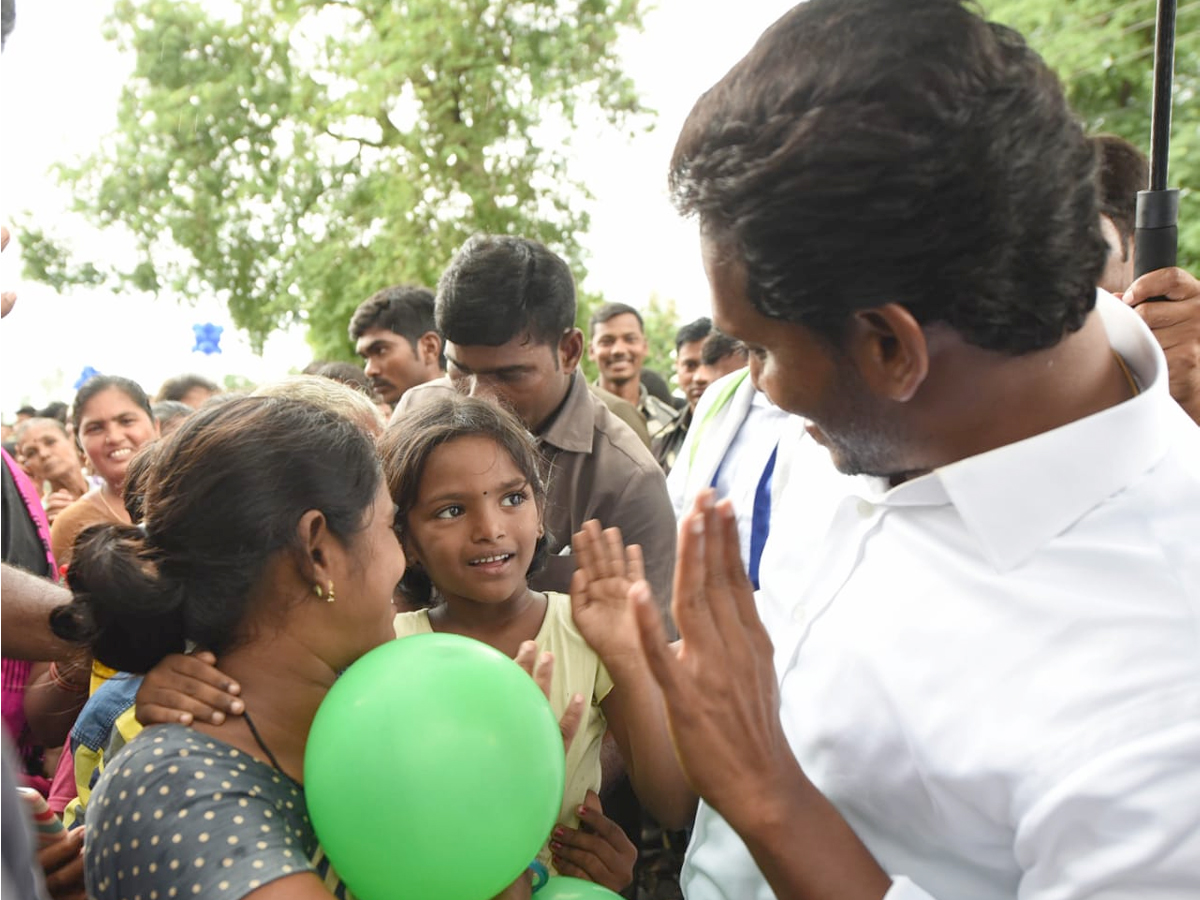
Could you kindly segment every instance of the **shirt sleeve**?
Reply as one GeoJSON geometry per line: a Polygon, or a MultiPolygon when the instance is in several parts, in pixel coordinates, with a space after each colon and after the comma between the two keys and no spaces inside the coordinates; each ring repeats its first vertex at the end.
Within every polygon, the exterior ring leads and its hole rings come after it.
{"type": "Polygon", "coordinates": [[[302,823],[305,816],[302,792],[290,780],[266,781],[252,771],[259,765],[249,758],[205,753],[203,742],[154,755],[165,744],[147,731],[132,750],[111,763],[92,798],[85,850],[85,874],[89,897],[106,900],[122,897],[165,895],[174,886],[180,896],[237,900],[267,883],[289,875],[311,871],[302,823]]]}

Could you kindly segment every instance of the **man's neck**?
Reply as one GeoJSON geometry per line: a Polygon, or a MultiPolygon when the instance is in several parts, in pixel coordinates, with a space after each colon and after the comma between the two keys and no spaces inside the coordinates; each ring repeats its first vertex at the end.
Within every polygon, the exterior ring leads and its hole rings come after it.
{"type": "Polygon", "coordinates": [[[1055,347],[1011,358],[965,344],[960,340],[931,345],[931,376],[922,387],[922,411],[911,420],[909,446],[923,449],[904,462],[908,475],[938,467],[1008,445],[1069,424],[1131,399],[1133,392],[1113,352],[1100,315],[1093,310],[1080,330],[1063,338],[1055,347]]]}
{"type": "Polygon", "coordinates": [[[602,375],[598,386],[610,393],[636,406],[640,403],[640,380],[636,378],[625,379],[619,382],[606,380],[602,375]]]}
{"type": "Polygon", "coordinates": [[[552,412],[540,423],[535,426],[527,424],[532,434],[540,437],[556,420],[561,413],[567,402],[574,385],[575,374],[573,373],[564,379],[564,387],[559,401],[552,412]]]}

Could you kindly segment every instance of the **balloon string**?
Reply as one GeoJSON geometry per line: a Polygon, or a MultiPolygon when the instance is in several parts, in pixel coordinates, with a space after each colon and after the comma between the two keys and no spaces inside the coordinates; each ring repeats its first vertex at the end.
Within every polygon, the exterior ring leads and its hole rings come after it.
{"type": "Polygon", "coordinates": [[[251,718],[247,710],[243,710],[243,717],[256,743],[269,759],[271,763],[278,771],[283,772],[282,766],[279,763],[274,755],[260,735],[251,718]]]}

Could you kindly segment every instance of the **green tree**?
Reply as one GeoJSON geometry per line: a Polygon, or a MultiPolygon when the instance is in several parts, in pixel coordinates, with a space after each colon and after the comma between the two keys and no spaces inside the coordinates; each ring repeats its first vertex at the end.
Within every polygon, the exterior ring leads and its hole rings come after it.
{"type": "MultiPolygon", "coordinates": [[[[1149,152],[1156,0],[984,0],[989,16],[1016,28],[1059,74],[1073,108],[1082,116],[1089,131],[1116,133],[1149,152]]],[[[1178,5],[1173,114],[1168,184],[1181,189],[1179,244],[1179,264],[1193,271],[1200,270],[1200,1],[1182,0],[1178,5]]]]}
{"type": "Polygon", "coordinates": [[[640,26],[639,0],[236,0],[218,7],[182,0],[118,0],[106,35],[136,57],[135,73],[121,96],[116,132],[93,157],[58,170],[77,198],[76,208],[102,227],[121,225],[133,232],[138,261],[126,270],[98,261],[79,262],[52,237],[31,226],[23,237],[29,275],[55,285],[107,282],[185,299],[214,294],[226,300],[233,319],[258,347],[277,326],[304,321],[318,357],[349,358],[346,325],[355,306],[382,286],[405,282],[433,285],[454,250],[473,232],[519,233],[545,242],[582,274],[579,237],[588,227],[587,189],[569,176],[563,136],[578,122],[602,117],[618,127],[643,127],[646,115],[614,52],[619,33],[640,26]]]}

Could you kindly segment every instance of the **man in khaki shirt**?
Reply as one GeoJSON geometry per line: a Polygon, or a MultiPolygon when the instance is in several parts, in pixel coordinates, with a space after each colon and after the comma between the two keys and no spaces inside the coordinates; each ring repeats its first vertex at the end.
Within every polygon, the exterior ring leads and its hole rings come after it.
{"type": "Polygon", "coordinates": [[[591,391],[577,368],[583,351],[583,335],[575,326],[575,287],[566,263],[538,242],[509,236],[475,235],[460,249],[439,282],[435,310],[437,327],[444,341],[448,376],[413,388],[402,397],[392,417],[393,426],[406,412],[448,390],[488,397],[510,408],[536,437],[544,456],[549,493],[545,518],[552,556],[546,568],[531,579],[532,588],[567,592],[575,564],[569,555],[571,535],[589,519],[620,528],[626,543],[642,545],[648,580],[663,611],[669,608],[675,557],[675,523],[663,472],[637,435],[591,391]]]}

